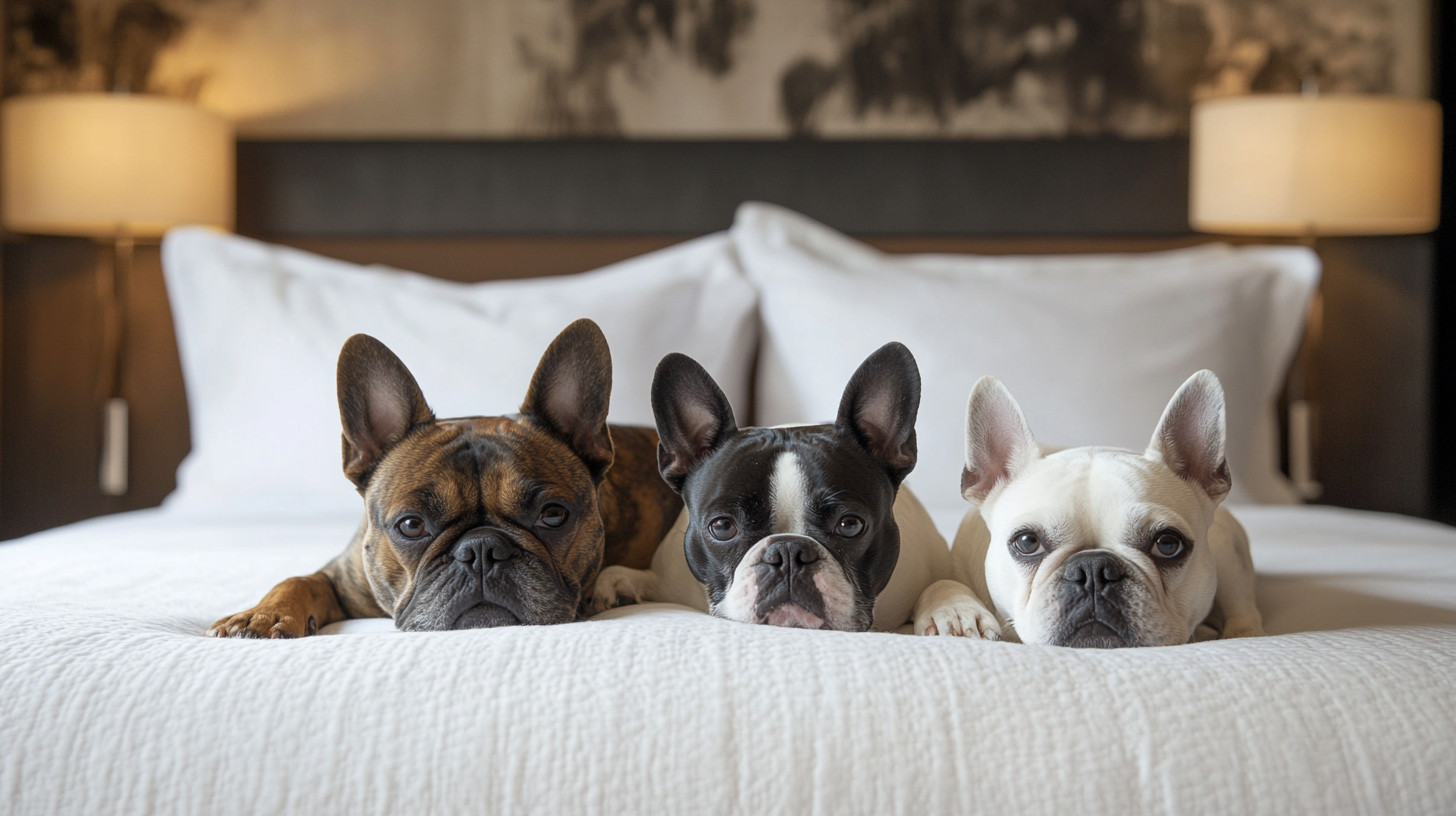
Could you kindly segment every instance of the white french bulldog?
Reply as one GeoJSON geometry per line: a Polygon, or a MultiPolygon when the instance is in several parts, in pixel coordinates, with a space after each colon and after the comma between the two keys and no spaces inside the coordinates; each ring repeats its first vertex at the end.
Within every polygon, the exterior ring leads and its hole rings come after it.
{"type": "Polygon", "coordinates": [[[1225,408],[1221,383],[1206,369],[1187,379],[1168,404],[1145,453],[1102,447],[1072,448],[1043,456],[1016,401],[1001,383],[987,376],[978,381],[969,397],[963,495],[978,506],[965,516],[953,544],[952,557],[961,582],[942,581],[928,588],[917,605],[917,632],[943,621],[976,616],[982,598],[989,599],[1006,639],[1028,643],[1099,648],[1166,645],[1264,634],[1254,595],[1254,573],[1246,532],[1221,503],[1233,484],[1225,460],[1225,408]]]}

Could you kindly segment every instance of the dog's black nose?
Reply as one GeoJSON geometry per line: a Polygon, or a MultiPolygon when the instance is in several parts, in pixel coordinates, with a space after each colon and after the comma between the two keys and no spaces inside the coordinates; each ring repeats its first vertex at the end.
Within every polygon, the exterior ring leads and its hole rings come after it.
{"type": "Polygon", "coordinates": [[[800,536],[788,536],[771,540],[765,548],[761,558],[762,562],[782,570],[794,570],[816,562],[820,558],[818,545],[810,539],[800,536]]]}
{"type": "Polygon", "coordinates": [[[1099,593],[1109,585],[1118,582],[1124,577],[1125,573],[1120,561],[1114,554],[1104,551],[1089,551],[1075,555],[1067,561],[1062,573],[1063,580],[1080,585],[1086,593],[1099,593]]]}
{"type": "Polygon", "coordinates": [[[499,563],[507,561],[516,554],[516,548],[500,534],[493,531],[481,532],[472,531],[461,537],[455,546],[452,553],[456,560],[470,568],[486,570],[499,563]]]}

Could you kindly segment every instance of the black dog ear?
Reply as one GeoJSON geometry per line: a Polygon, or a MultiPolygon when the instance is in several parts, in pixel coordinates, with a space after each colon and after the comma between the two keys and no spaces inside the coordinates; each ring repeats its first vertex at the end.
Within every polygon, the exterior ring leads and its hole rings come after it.
{"type": "Polygon", "coordinates": [[[588,319],[579,319],[568,326],[556,337],[544,353],[532,378],[521,412],[564,441],[585,463],[594,480],[599,484],[614,461],[614,449],[607,422],[612,383],[612,362],[606,338],[596,323],[588,319]]]}
{"type": "Polygon", "coordinates": [[[419,424],[432,421],[434,416],[412,374],[394,353],[378,340],[368,335],[356,334],[347,340],[340,353],[337,368],[337,388],[343,435],[343,469],[346,476],[362,491],[374,468],[386,453],[419,424]]]}
{"type": "Polygon", "coordinates": [[[883,463],[896,487],[914,469],[917,459],[915,426],[920,398],[921,382],[915,358],[903,344],[892,342],[872,353],[854,373],[843,394],[836,425],[850,432],[859,444],[876,459],[883,463]]]}
{"type": "Polygon", "coordinates": [[[651,390],[651,401],[659,437],[658,460],[660,473],[673,489],[680,492],[686,478],[703,459],[736,432],[737,428],[731,405],[723,392],[704,368],[686,355],[672,353],[663,358],[656,369],[651,390]]]}

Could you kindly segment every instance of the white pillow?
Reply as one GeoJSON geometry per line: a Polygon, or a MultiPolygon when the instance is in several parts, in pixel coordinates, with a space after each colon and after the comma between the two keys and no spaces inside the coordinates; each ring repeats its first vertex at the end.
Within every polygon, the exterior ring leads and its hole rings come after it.
{"type": "Polygon", "coordinates": [[[516,413],[537,362],[551,340],[571,321],[584,316],[598,321],[611,346],[614,378],[610,420],[651,426],[650,383],[656,364],[668,352],[683,352],[700,361],[720,383],[738,411],[747,409],[755,332],[755,294],[740,269],[726,233],[708,236],[585,274],[540,279],[461,284],[381,267],[364,267],[201,228],[181,228],[168,233],[163,245],[164,271],[176,327],[191,420],[192,449],[178,472],[178,486],[165,505],[211,512],[238,510],[256,515],[359,511],[359,497],[341,472],[340,424],[335,383],[336,358],[346,337],[361,331],[382,340],[409,366],[438,417],[516,413]]]}
{"type": "Polygon", "coordinates": [[[756,420],[765,425],[833,419],[843,387],[861,360],[886,341],[901,340],[916,355],[924,390],[917,426],[920,460],[909,482],[932,510],[965,509],[959,492],[966,399],[975,380],[988,373],[1002,380],[1016,397],[1039,441],[1056,446],[1104,445],[1144,450],[1166,404],[1183,381],[1198,369],[1211,368],[1221,379],[1227,396],[1228,460],[1236,482],[1230,500],[1289,504],[1296,496],[1278,469],[1276,400],[1320,272],[1317,257],[1308,248],[1206,246],[1178,251],[1131,255],[996,257],[938,255],[890,256],[795,213],[770,205],[750,203],[740,206],[731,233],[744,269],[759,288],[763,332],[758,368],[756,420]]]}

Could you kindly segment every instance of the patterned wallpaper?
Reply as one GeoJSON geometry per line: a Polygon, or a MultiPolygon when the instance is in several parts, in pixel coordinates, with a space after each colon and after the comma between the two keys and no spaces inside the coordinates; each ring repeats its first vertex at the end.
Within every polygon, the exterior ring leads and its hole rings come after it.
{"type": "Polygon", "coordinates": [[[7,7],[5,92],[108,89],[153,92],[191,99],[236,119],[242,134],[256,138],[369,137],[555,138],[955,138],[1162,137],[1183,132],[1192,100],[1209,96],[1316,88],[1321,92],[1428,93],[1430,45],[1429,0],[9,0],[7,7]]]}

